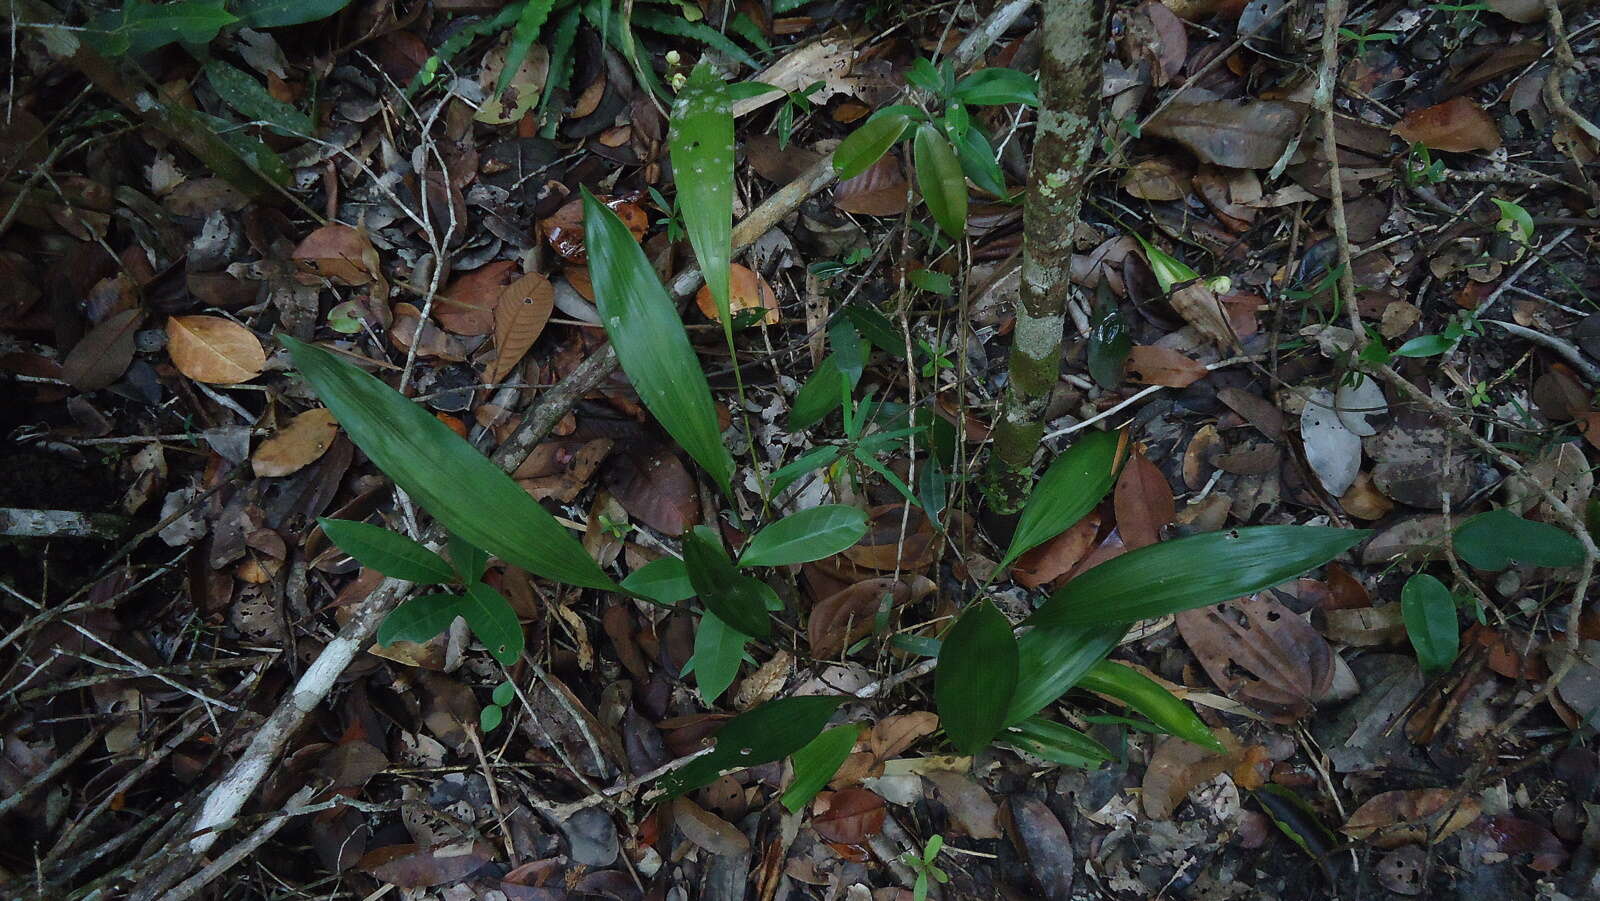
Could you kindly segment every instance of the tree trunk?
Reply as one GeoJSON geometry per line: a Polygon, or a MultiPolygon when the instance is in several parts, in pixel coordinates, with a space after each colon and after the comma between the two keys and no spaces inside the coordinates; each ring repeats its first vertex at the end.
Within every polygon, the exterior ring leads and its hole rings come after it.
{"type": "Polygon", "coordinates": [[[1043,438],[1043,414],[1059,374],[1066,305],[1070,284],[1070,261],[1091,154],[1099,132],[1097,120],[1104,44],[1104,0],[1043,0],[1043,50],[1040,65],[1041,96],[1025,206],[1025,227],[1020,299],[1009,359],[1009,376],[994,429],[986,485],[990,505],[1001,513],[1017,512],[1026,498],[1035,479],[1034,458],[1043,438]]]}

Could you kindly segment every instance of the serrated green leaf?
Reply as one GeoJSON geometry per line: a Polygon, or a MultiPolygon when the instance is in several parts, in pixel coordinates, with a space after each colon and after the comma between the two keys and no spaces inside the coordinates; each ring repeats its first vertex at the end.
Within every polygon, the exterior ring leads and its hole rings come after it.
{"type": "Polygon", "coordinates": [[[693,673],[701,696],[705,704],[712,706],[736,678],[749,637],[726,624],[712,613],[707,612],[702,615],[696,628],[693,654],[685,669],[693,673]]]}
{"type": "Polygon", "coordinates": [[[524,648],[524,633],[514,610],[502,594],[482,582],[467,586],[460,614],[465,617],[474,634],[502,666],[511,666],[519,659],[524,648]]]}
{"type": "Polygon", "coordinates": [[[1454,550],[1460,558],[1476,568],[1491,571],[1503,570],[1514,563],[1550,567],[1567,567],[1581,565],[1584,559],[1584,549],[1575,537],[1559,527],[1518,517],[1509,510],[1501,508],[1468,519],[1457,528],[1453,536],[1454,550]]]}
{"type": "Polygon", "coordinates": [[[1119,452],[1123,433],[1114,431],[1086,433],[1053,460],[1034,488],[1025,504],[1011,542],[999,565],[1003,569],[1029,550],[1065,531],[1095,508],[1112,488],[1120,465],[1119,452]]]}
{"type": "Polygon", "coordinates": [[[1028,718],[1009,729],[1001,739],[1005,742],[1053,763],[1087,769],[1096,769],[1101,762],[1115,759],[1115,755],[1096,740],[1082,732],[1064,724],[1035,716],[1028,718]]]}
{"type": "Polygon", "coordinates": [[[518,15],[504,59],[504,65],[496,84],[495,97],[500,98],[511,84],[518,70],[522,65],[545,23],[554,4],[554,0],[525,0],[518,15]]]}
{"type": "Polygon", "coordinates": [[[1222,754],[1226,749],[1192,709],[1158,683],[1123,664],[1102,660],[1090,668],[1077,683],[1076,687],[1106,695],[1118,699],[1168,733],[1222,754]]]}
{"type": "Polygon", "coordinates": [[[374,377],[320,349],[286,336],[280,337],[296,365],[357,446],[418,504],[452,533],[508,563],[545,578],[577,586],[611,590],[619,590],[568,531],[516,482],[430,413],[374,377]]]}
{"type": "Polygon", "coordinates": [[[179,2],[157,4],[139,0],[127,0],[119,10],[102,15],[91,22],[85,31],[94,37],[97,50],[111,56],[142,55],[173,43],[207,44],[226,26],[238,21],[238,17],[226,10],[224,0],[183,0],[179,2]]]}
{"type": "Polygon", "coordinates": [[[1035,626],[1075,626],[1134,622],[1241,597],[1282,583],[1329,561],[1370,535],[1371,531],[1304,526],[1257,526],[1200,534],[1140,548],[1088,570],[1054,593],[1028,621],[1035,626]]]}
{"type": "Polygon", "coordinates": [[[943,638],[935,674],[935,699],[940,722],[952,744],[963,754],[975,754],[1000,732],[1018,680],[1019,651],[1008,620],[986,599],[969,608],[943,638]]]}
{"type": "Polygon", "coordinates": [[[1430,675],[1448,668],[1459,654],[1460,636],[1456,603],[1448,588],[1438,578],[1418,572],[1409,577],[1402,590],[1402,612],[1409,639],[1417,653],[1420,667],[1424,673],[1430,675]]]}
{"type": "Polygon", "coordinates": [[[319,518],[318,521],[329,540],[360,563],[386,576],[424,585],[452,583],[457,579],[451,566],[436,553],[408,537],[378,526],[350,520],[319,518]]]}
{"type": "Polygon", "coordinates": [[[485,733],[492,732],[502,724],[504,712],[502,707],[491,703],[480,710],[480,730],[485,733]]]}
{"type": "Polygon", "coordinates": [[[809,562],[830,556],[854,545],[868,530],[866,515],[861,509],[844,505],[824,505],[795,512],[762,529],[751,538],[740,557],[738,565],[742,567],[761,566],[779,566],[809,562]]]}
{"type": "Polygon", "coordinates": [[[397,641],[424,643],[447,630],[457,616],[462,616],[464,600],[461,596],[445,594],[432,594],[415,597],[401,603],[383,619],[376,634],[376,642],[381,646],[387,646],[397,641]]]}
{"type": "Polygon", "coordinates": [[[621,581],[620,586],[628,591],[660,604],[670,606],[694,596],[694,591],[682,559],[666,556],[657,559],[634,571],[621,581]]]}
{"type": "Polygon", "coordinates": [[[933,123],[923,123],[918,128],[913,145],[917,182],[925,202],[938,225],[953,240],[959,240],[965,232],[968,206],[968,189],[962,167],[955,151],[948,140],[933,123]]]}
{"type": "Polygon", "coordinates": [[[708,528],[700,525],[683,537],[684,560],[690,580],[701,602],[727,625],[751,637],[764,638],[771,634],[771,625],[767,610],[766,593],[755,587],[763,583],[737,571],[708,528]]]}
{"type": "Polygon", "coordinates": [[[687,336],[677,309],[630,231],[613,212],[584,189],[585,239],[596,304],[621,365],[645,406],[675,440],[704,468],[726,495],[730,495],[734,463],[721,438],[719,423],[707,380],[687,336]]]}
{"type": "Polygon", "coordinates": [[[859,725],[852,723],[827,729],[792,755],[793,779],[779,800],[792,814],[805,808],[816,795],[835,775],[853,749],[861,730],[859,725]]]}
{"type": "Polygon", "coordinates": [[[778,760],[802,748],[820,733],[835,709],[846,699],[842,697],[806,696],[772,700],[728,721],[718,733],[712,751],[662,778],[660,788],[667,797],[674,797],[714,781],[723,771],[754,766],[778,760]]]}
{"type": "Polygon", "coordinates": [[[289,136],[308,136],[313,130],[313,125],[309,117],[292,106],[272,96],[263,85],[250,75],[223,61],[214,59],[206,64],[204,69],[208,82],[226,104],[248,120],[265,122],[282,134],[289,136]]]}
{"type": "Polygon", "coordinates": [[[834,354],[829,354],[813,371],[811,375],[796,394],[788,419],[789,428],[795,431],[806,430],[840,407],[842,392],[846,385],[846,377],[839,367],[834,354]]]}
{"type": "Polygon", "coordinates": [[[729,292],[731,252],[732,192],[734,177],[734,129],[728,87],[706,63],[696,65],[674,103],[669,131],[669,147],[677,192],[676,203],[708,289],[716,305],[727,343],[732,348],[733,321],[729,292]]]}
{"type": "Polygon", "coordinates": [[[1037,80],[1030,74],[1011,69],[991,67],[982,69],[964,77],[958,82],[953,94],[954,98],[971,105],[999,105],[1019,103],[1035,107],[1039,105],[1037,80]]]}
{"type": "Polygon", "coordinates": [[[875,116],[859,127],[844,139],[834,151],[832,162],[837,177],[841,180],[852,178],[864,172],[880,159],[901,137],[910,124],[911,119],[902,113],[884,116],[875,116]]]}
{"type": "Polygon", "coordinates": [[[351,0],[239,0],[237,7],[241,26],[259,29],[297,25],[316,21],[333,16],[349,4],[351,0]]]}

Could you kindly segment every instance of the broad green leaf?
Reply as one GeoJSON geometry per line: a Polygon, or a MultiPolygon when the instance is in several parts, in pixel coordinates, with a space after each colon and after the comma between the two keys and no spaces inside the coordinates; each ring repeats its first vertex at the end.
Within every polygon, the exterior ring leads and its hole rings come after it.
{"type": "Polygon", "coordinates": [[[832,162],[837,177],[841,180],[852,178],[864,172],[880,159],[901,137],[910,124],[911,119],[902,113],[871,118],[845,138],[834,151],[832,162]]]}
{"type": "Polygon", "coordinates": [[[371,568],[386,576],[424,585],[445,584],[456,581],[456,576],[449,564],[433,551],[406,536],[378,526],[351,520],[319,518],[318,522],[331,542],[363,565],[371,568]]]}
{"type": "Polygon", "coordinates": [[[949,141],[933,123],[923,123],[918,128],[913,144],[917,182],[925,203],[942,230],[953,240],[959,240],[965,232],[968,206],[968,189],[959,159],[949,141]]]}
{"type": "Polygon", "coordinates": [[[1073,687],[1085,673],[1114,649],[1128,629],[1125,623],[1084,627],[1048,627],[1031,629],[1018,639],[1019,664],[1017,685],[1005,717],[1006,725],[1018,724],[1042,710],[1073,687]]]}
{"type": "Polygon", "coordinates": [[[734,179],[734,126],[727,86],[707,63],[697,64],[674,103],[669,131],[669,145],[674,179],[677,186],[676,203],[707,287],[714,300],[728,345],[732,348],[733,320],[728,292],[731,255],[732,191],[734,179]]]}
{"type": "Polygon", "coordinates": [[[498,728],[503,721],[504,712],[501,706],[494,704],[488,704],[480,710],[480,730],[485,733],[491,732],[498,728]]]}
{"type": "Polygon", "coordinates": [[[1471,518],[1460,525],[1453,535],[1454,550],[1460,558],[1476,568],[1491,571],[1503,570],[1514,563],[1550,567],[1567,567],[1580,565],[1584,559],[1584,549],[1574,536],[1555,526],[1518,517],[1507,509],[1501,508],[1471,518]]]}
{"type": "Polygon", "coordinates": [[[1128,623],[1220,602],[1280,584],[1311,568],[1327,563],[1372,533],[1368,530],[1289,526],[1257,526],[1200,534],[1140,548],[1088,570],[1054,593],[1028,620],[1034,626],[1062,626],[1128,623]]]}
{"type": "Polygon", "coordinates": [[[964,173],[981,189],[1004,201],[1011,201],[1012,195],[1004,183],[1004,176],[998,164],[993,148],[980,128],[970,127],[958,137],[952,136],[964,173]]]}
{"type": "Polygon", "coordinates": [[[772,480],[772,490],[774,495],[779,494],[799,477],[811,471],[830,465],[839,456],[840,448],[835,445],[824,445],[810,451],[773,473],[772,480]]]}
{"type": "Polygon", "coordinates": [[[376,643],[386,647],[396,641],[426,642],[445,631],[457,616],[463,616],[464,598],[458,595],[432,594],[415,597],[401,603],[383,619],[376,633],[376,643]]]}
{"type": "Polygon", "coordinates": [[[626,590],[662,605],[672,605],[694,596],[694,590],[682,560],[674,557],[665,556],[651,562],[629,574],[619,585],[626,590]]]}
{"type": "Polygon", "coordinates": [[[1201,277],[1197,272],[1182,262],[1160,250],[1136,232],[1133,236],[1138,240],[1145,254],[1148,263],[1163,293],[1169,293],[1176,286],[1197,280],[1201,277]]]}
{"type": "Polygon", "coordinates": [[[431,414],[374,377],[320,349],[287,336],[281,336],[296,365],[357,446],[410,497],[452,533],[508,563],[545,578],[577,586],[611,590],[618,589],[571,534],[509,476],[431,414]]]}
{"type": "Polygon", "coordinates": [[[1122,432],[1088,432],[1055,458],[1035,486],[1025,505],[1011,542],[999,565],[1003,569],[1029,550],[1059,535],[1095,508],[1113,486],[1120,463],[1119,450],[1122,443],[1122,432]]]}
{"type": "Polygon", "coordinates": [[[1408,637],[1417,653],[1420,667],[1424,673],[1430,675],[1448,668],[1458,656],[1460,637],[1455,600],[1444,583],[1430,575],[1418,573],[1409,577],[1402,590],[1402,611],[1408,637]]]}
{"type": "Polygon", "coordinates": [[[511,84],[543,27],[554,4],[554,0],[525,0],[521,7],[504,59],[504,64],[496,85],[495,97],[500,98],[511,84]]]}
{"type": "Polygon", "coordinates": [[[308,136],[313,130],[313,124],[309,117],[292,106],[272,96],[263,85],[250,75],[223,61],[213,60],[206,64],[205,73],[209,83],[225,103],[248,120],[266,122],[281,134],[292,136],[308,136]]]}
{"type": "Polygon", "coordinates": [[[1395,357],[1422,358],[1441,355],[1449,352],[1456,346],[1456,341],[1437,334],[1430,334],[1416,337],[1407,341],[1390,354],[1395,357]]]}
{"type": "Polygon", "coordinates": [[[957,83],[954,93],[954,98],[971,105],[1000,105],[1016,103],[1037,107],[1039,103],[1037,80],[1032,75],[1013,69],[991,67],[982,69],[964,77],[957,83]]]}
{"type": "Polygon", "coordinates": [[[510,682],[503,682],[495,688],[492,694],[493,703],[503,707],[510,705],[516,696],[515,686],[510,682]]]}
{"type": "Polygon", "coordinates": [[[728,625],[708,611],[700,619],[696,629],[693,655],[685,669],[693,672],[703,701],[711,706],[732,683],[737,675],[749,637],[728,625]]]}
{"type": "Polygon", "coordinates": [[[801,749],[819,734],[836,708],[847,699],[843,697],[806,696],[779,699],[767,702],[727,722],[717,734],[713,750],[678,770],[663,777],[659,785],[666,797],[674,797],[711,783],[724,771],[750,767],[778,760],[801,749]]]}
{"type": "Polygon", "coordinates": [[[762,529],[750,539],[739,559],[739,567],[778,566],[809,562],[830,556],[854,545],[867,532],[867,520],[864,512],[858,508],[845,505],[824,505],[795,512],[762,529]]]}
{"type": "Polygon", "coordinates": [[[502,665],[511,666],[519,659],[524,648],[524,633],[514,610],[507,599],[496,590],[480,582],[467,587],[461,611],[475,635],[502,665]]]}
{"type": "Polygon", "coordinates": [[[1008,729],[1001,740],[1031,754],[1061,765],[1095,770],[1101,762],[1115,759],[1115,755],[1095,739],[1076,729],[1035,715],[1008,729]]]}
{"type": "Polygon", "coordinates": [[[212,132],[241,160],[267,180],[280,185],[287,185],[291,177],[287,164],[262,141],[234,123],[203,113],[188,110],[176,104],[162,106],[163,111],[170,120],[181,127],[203,128],[212,132]]]}
{"type": "Polygon", "coordinates": [[[943,638],[935,674],[935,700],[941,725],[954,746],[964,754],[975,754],[1000,732],[1018,680],[1018,647],[1007,618],[988,601],[984,600],[969,608],[943,638]]]}
{"type": "Polygon", "coordinates": [[[734,460],[722,442],[717,414],[703,370],[688,339],[676,307],[631,232],[613,212],[584,189],[585,239],[597,307],[620,363],[642,401],[664,428],[709,474],[725,494],[730,494],[734,460]]]}
{"type": "Polygon", "coordinates": [[[224,0],[183,0],[173,3],[151,3],[144,0],[127,0],[119,10],[102,15],[91,22],[86,31],[95,37],[96,50],[109,56],[142,55],[173,43],[206,44],[216,37],[223,27],[238,21],[238,17],[226,10],[224,0]]]}
{"type": "Polygon", "coordinates": [[[837,364],[834,355],[830,354],[815,369],[796,395],[789,414],[789,428],[796,431],[807,429],[819,422],[829,414],[840,407],[842,390],[846,385],[846,377],[837,364]]]}
{"type": "Polygon", "coordinates": [[[706,608],[732,628],[756,638],[766,638],[772,633],[765,594],[757,588],[759,581],[737,571],[708,528],[700,525],[683,537],[684,560],[690,580],[699,598],[706,608]]]}
{"type": "Polygon", "coordinates": [[[801,811],[833,777],[853,749],[861,730],[859,725],[851,723],[826,730],[792,755],[793,777],[789,786],[783,793],[779,801],[792,813],[801,811]]]}
{"type": "Polygon", "coordinates": [[[1116,698],[1172,735],[1221,753],[1227,750],[1190,707],[1158,683],[1123,664],[1102,660],[1089,669],[1077,683],[1076,687],[1116,698]]]}
{"type": "Polygon", "coordinates": [[[905,337],[894,324],[878,309],[862,304],[852,304],[844,309],[843,313],[856,327],[860,334],[873,345],[898,359],[905,359],[907,354],[905,337]]]}
{"type": "Polygon", "coordinates": [[[349,4],[351,0],[240,0],[236,5],[242,26],[259,29],[296,25],[316,21],[333,16],[349,4]]]}

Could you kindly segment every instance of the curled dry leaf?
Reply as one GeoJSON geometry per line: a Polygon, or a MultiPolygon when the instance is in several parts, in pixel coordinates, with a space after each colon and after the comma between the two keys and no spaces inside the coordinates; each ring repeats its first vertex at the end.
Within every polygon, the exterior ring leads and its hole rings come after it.
{"type": "Polygon", "coordinates": [[[1240,103],[1224,100],[1189,102],[1180,100],[1169,105],[1154,117],[1144,129],[1146,133],[1176,141],[1190,149],[1202,161],[1229,168],[1266,168],[1275,164],[1299,132],[1307,111],[1306,105],[1276,100],[1259,100],[1240,103]]]}
{"type": "Polygon", "coordinates": [[[1012,576],[1020,584],[1031,590],[1054,582],[1068,574],[1091,549],[1100,529],[1102,518],[1098,512],[1091,512],[1060,535],[1023,554],[1012,566],[1012,576]]]}
{"type": "Polygon", "coordinates": [[[813,656],[822,659],[833,658],[856,641],[872,632],[879,607],[886,595],[892,596],[892,609],[919,601],[933,591],[937,585],[922,575],[910,575],[898,582],[891,578],[877,578],[859,582],[820,601],[812,610],[808,624],[807,637],[813,656]]]}
{"type": "Polygon", "coordinates": [[[545,329],[554,308],[555,292],[553,285],[543,274],[529,272],[503,288],[495,304],[493,313],[495,357],[485,370],[485,384],[496,384],[509,375],[545,329]]]}
{"type": "Polygon", "coordinates": [[[1476,820],[1481,812],[1481,805],[1477,800],[1452,790],[1436,788],[1391,791],[1380,794],[1366,802],[1352,814],[1341,830],[1352,838],[1364,840],[1379,848],[1393,848],[1409,844],[1440,841],[1476,820]]]}
{"type": "Polygon", "coordinates": [[[1197,330],[1202,336],[1220,346],[1234,346],[1237,342],[1228,312],[1212,289],[1202,282],[1193,282],[1173,290],[1168,302],[1180,316],[1197,330]]]}
{"type": "Polygon", "coordinates": [[[894,758],[908,749],[919,739],[936,731],[939,724],[937,715],[930,711],[915,711],[910,713],[887,716],[874,725],[868,738],[868,746],[873,755],[882,760],[894,758]]]}
{"type": "Polygon", "coordinates": [[[882,829],[886,815],[884,799],[871,791],[863,788],[851,788],[818,797],[817,804],[825,808],[813,818],[813,826],[818,835],[828,841],[843,844],[861,844],[876,836],[882,829]]]}
{"type": "MultiPolygon", "coordinates": [[[[765,308],[768,312],[759,320],[761,324],[772,325],[779,323],[778,301],[775,291],[768,282],[757,273],[742,265],[735,263],[730,265],[730,306],[736,318],[739,312],[749,309],[765,308]]],[[[708,288],[703,285],[696,294],[696,304],[705,317],[714,321],[720,321],[719,311],[708,288]]]]}
{"type": "Polygon", "coordinates": [[[330,410],[324,408],[317,408],[300,413],[289,424],[261,443],[252,458],[252,467],[257,477],[279,477],[291,474],[320,458],[332,444],[339,428],[330,410]]]}
{"type": "Polygon", "coordinates": [[[266,361],[264,349],[255,334],[243,326],[222,317],[197,315],[171,317],[167,324],[168,348],[173,364],[185,375],[197,381],[212,384],[235,384],[249,381],[261,373],[266,361]]]}
{"type": "Polygon", "coordinates": [[[1238,600],[1176,614],[1179,632],[1215,684],[1231,697],[1243,702],[1277,722],[1289,724],[1312,712],[1314,703],[1332,688],[1334,677],[1333,652],[1327,641],[1304,620],[1266,592],[1238,600]]]}
{"type": "Polygon", "coordinates": [[[1394,126],[1393,133],[1408,142],[1422,144],[1432,150],[1463,152],[1498,149],[1503,142],[1492,116],[1475,102],[1463,96],[1458,96],[1439,104],[1409,113],[1394,126]]]}
{"type": "Polygon", "coordinates": [[[1236,754],[1221,754],[1176,737],[1167,737],[1158,745],[1148,764],[1142,783],[1141,799],[1146,815],[1158,820],[1170,819],[1177,808],[1196,787],[1231,769],[1236,754]]]}
{"type": "Polygon", "coordinates": [[[1176,388],[1184,388],[1207,375],[1208,371],[1203,364],[1174,350],[1156,345],[1140,345],[1132,348],[1128,358],[1126,372],[1132,380],[1145,384],[1176,388]]]}

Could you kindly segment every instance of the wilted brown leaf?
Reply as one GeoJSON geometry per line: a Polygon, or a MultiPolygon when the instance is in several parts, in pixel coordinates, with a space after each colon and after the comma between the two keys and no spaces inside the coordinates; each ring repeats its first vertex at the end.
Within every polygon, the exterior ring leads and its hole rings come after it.
{"type": "MultiPolygon", "coordinates": [[[[759,320],[761,324],[773,325],[779,323],[778,301],[775,291],[768,282],[757,273],[742,265],[735,263],[730,265],[729,294],[730,307],[737,321],[737,314],[746,309],[766,308],[767,313],[759,320]]],[[[710,320],[720,322],[719,311],[708,287],[702,284],[695,298],[698,309],[710,320]]]]}
{"type": "Polygon", "coordinates": [[[1206,376],[1209,372],[1203,364],[1174,350],[1156,345],[1140,345],[1132,348],[1128,358],[1126,372],[1132,380],[1149,385],[1159,385],[1175,388],[1183,388],[1206,376]]]}
{"type": "Polygon", "coordinates": [[[1159,202],[1180,200],[1188,195],[1191,173],[1174,160],[1160,157],[1140,161],[1133,164],[1118,182],[1122,189],[1135,198],[1159,202]]]}
{"type": "MultiPolygon", "coordinates": [[[[539,221],[539,231],[554,251],[570,263],[586,263],[586,257],[583,207],[581,198],[575,196],[549,217],[539,221]]],[[[649,226],[649,218],[644,209],[627,197],[601,196],[596,198],[616,213],[637,240],[641,241],[649,226]]]]}
{"type": "Polygon", "coordinates": [[[709,852],[723,856],[736,856],[750,851],[749,839],[730,823],[701,807],[688,798],[679,796],[672,803],[673,822],[690,841],[709,852]]]}
{"type": "Polygon", "coordinates": [[[1289,724],[1310,713],[1316,700],[1328,692],[1333,683],[1334,669],[1333,652],[1327,641],[1302,618],[1265,592],[1236,601],[1178,613],[1175,620],[1181,634],[1214,683],[1231,697],[1244,702],[1276,722],[1289,724]]]}
{"type": "Polygon", "coordinates": [[[1006,830],[1013,844],[1026,860],[1031,875],[1042,892],[1042,898],[1071,898],[1075,863],[1072,843],[1060,821],[1042,800],[1018,793],[1007,801],[1006,830]]]}
{"type": "Polygon", "coordinates": [[[1012,566],[1012,576],[1020,584],[1031,589],[1036,589],[1067,575],[1090,550],[1099,532],[1102,520],[1099,512],[1091,512],[1064,532],[1023,554],[1012,566]]]}
{"type": "Polygon", "coordinates": [[[316,408],[301,413],[273,436],[263,441],[252,457],[253,472],[259,477],[279,477],[291,474],[320,458],[332,444],[339,428],[330,410],[324,408],[316,408]]]}
{"type": "Polygon", "coordinates": [[[1498,149],[1503,143],[1494,120],[1486,110],[1466,97],[1458,96],[1439,104],[1409,113],[1393,127],[1393,132],[1405,141],[1422,144],[1433,150],[1456,152],[1498,149]]]}
{"type": "Polygon", "coordinates": [[[378,254],[363,230],[336,223],[320,227],[305,238],[293,251],[292,258],[302,270],[313,276],[325,278],[340,284],[355,286],[368,284],[379,274],[378,254]]]}
{"type": "Polygon", "coordinates": [[[624,442],[623,450],[615,455],[605,474],[605,483],[629,514],[662,533],[679,536],[701,519],[694,480],[676,454],[669,448],[657,442],[624,442]]]}
{"type": "Polygon", "coordinates": [[[829,794],[819,795],[816,804],[824,810],[813,818],[813,829],[827,841],[845,844],[862,844],[881,831],[886,815],[884,799],[869,790],[862,788],[851,788],[829,794]]]}
{"type": "Polygon", "coordinates": [[[60,374],[61,378],[80,391],[92,391],[107,387],[119,379],[131,362],[135,349],[134,336],[143,318],[143,310],[135,308],[117,313],[100,322],[81,339],[63,361],[60,374]]]}
{"type": "Polygon", "coordinates": [[[1439,841],[1475,821],[1482,811],[1478,800],[1448,789],[1435,788],[1391,791],[1380,794],[1366,802],[1352,814],[1340,831],[1356,839],[1363,839],[1380,848],[1392,848],[1408,844],[1439,841]]]}
{"type": "Polygon", "coordinates": [[[838,209],[855,214],[877,216],[898,216],[907,210],[908,192],[907,183],[898,158],[890,151],[860,175],[839,182],[834,191],[834,204],[838,209]]]}
{"type": "Polygon", "coordinates": [[[857,565],[881,571],[921,570],[936,562],[944,544],[921,509],[913,507],[908,511],[905,504],[896,503],[874,507],[869,512],[869,529],[859,542],[842,553],[846,558],[857,565]]]}
{"type": "Polygon", "coordinates": [[[499,260],[462,274],[455,278],[436,300],[432,310],[433,317],[443,328],[455,334],[469,336],[484,335],[494,329],[496,304],[507,286],[516,279],[517,264],[513,261],[499,260]]]}
{"type": "Polygon", "coordinates": [[[400,888],[418,888],[456,882],[471,874],[495,857],[494,849],[484,842],[445,845],[426,849],[414,844],[393,845],[377,848],[364,854],[357,863],[357,867],[381,882],[391,883],[400,888]]]}
{"type": "Polygon", "coordinates": [[[1141,451],[1136,449],[1123,468],[1115,485],[1114,504],[1118,529],[1129,551],[1159,542],[1161,528],[1172,521],[1176,512],[1171,488],[1165,476],[1141,451]]]}
{"type": "Polygon", "coordinates": [[[1189,102],[1178,100],[1157,114],[1145,128],[1145,133],[1174,140],[1189,148],[1204,162],[1231,168],[1268,168],[1276,163],[1300,129],[1306,115],[1306,107],[1302,104],[1273,100],[1257,100],[1240,103],[1224,100],[1189,102]]]}
{"type": "Polygon", "coordinates": [[[891,578],[879,578],[862,581],[822,600],[813,608],[808,622],[807,635],[813,657],[831,659],[857,640],[871,633],[880,602],[886,594],[893,594],[892,607],[898,607],[921,600],[937,587],[930,579],[920,575],[910,575],[898,582],[891,578]]]}
{"type": "Polygon", "coordinates": [[[545,329],[554,308],[555,289],[543,274],[530,272],[505,287],[498,297],[493,310],[495,358],[485,369],[485,384],[497,384],[512,371],[545,329]]]}
{"type": "Polygon", "coordinates": [[[910,713],[887,716],[874,725],[868,738],[869,749],[880,760],[894,758],[909,748],[919,739],[936,731],[939,724],[938,718],[932,711],[915,711],[910,713]]]}
{"type": "Polygon", "coordinates": [[[822,155],[791,142],[786,148],[780,148],[778,139],[776,135],[756,134],[743,139],[746,157],[752,169],[763,178],[778,184],[788,184],[816,164],[822,155]]]}
{"type": "Polygon", "coordinates": [[[234,384],[249,381],[261,373],[266,361],[264,349],[255,334],[243,326],[221,316],[173,316],[167,322],[168,348],[173,364],[185,375],[197,381],[212,384],[234,384]]]}

